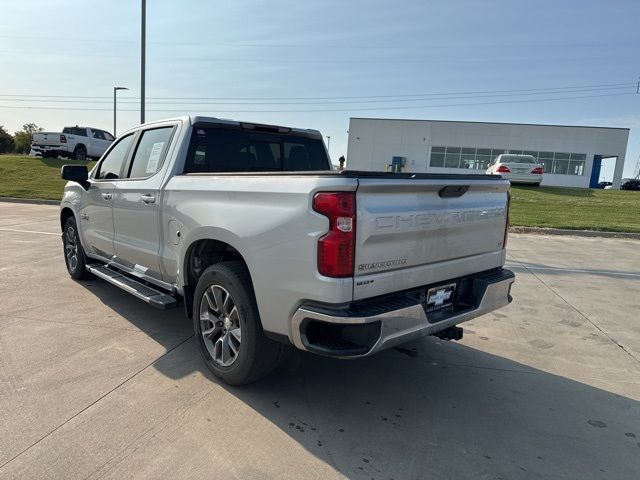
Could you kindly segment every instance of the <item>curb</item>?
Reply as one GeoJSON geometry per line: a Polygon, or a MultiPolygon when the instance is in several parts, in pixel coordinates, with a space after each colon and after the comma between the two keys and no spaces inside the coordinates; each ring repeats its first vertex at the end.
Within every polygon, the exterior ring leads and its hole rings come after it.
{"type": "Polygon", "coordinates": [[[640,233],[622,232],[599,231],[591,230],[583,230],[561,229],[551,228],[533,227],[511,226],[509,229],[510,233],[523,233],[530,234],[551,235],[568,236],[591,237],[627,239],[633,239],[640,240],[640,233]]]}
{"type": "Polygon", "coordinates": [[[12,197],[4,197],[0,196],[0,202],[15,203],[37,204],[50,205],[55,205],[60,206],[60,200],[36,199],[32,199],[12,197]]]}

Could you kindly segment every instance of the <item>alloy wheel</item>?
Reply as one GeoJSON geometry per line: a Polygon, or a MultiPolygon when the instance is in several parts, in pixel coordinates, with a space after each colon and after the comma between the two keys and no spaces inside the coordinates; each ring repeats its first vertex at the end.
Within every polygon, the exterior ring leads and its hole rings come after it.
{"type": "Polygon", "coordinates": [[[207,350],[214,361],[219,365],[225,367],[231,366],[237,359],[241,344],[241,331],[239,311],[234,300],[228,291],[220,285],[211,285],[205,291],[200,301],[200,332],[207,350]]]}
{"type": "Polygon", "coordinates": [[[71,225],[67,229],[65,237],[65,254],[70,271],[75,271],[77,267],[78,263],[78,246],[77,235],[75,230],[71,225]]]}

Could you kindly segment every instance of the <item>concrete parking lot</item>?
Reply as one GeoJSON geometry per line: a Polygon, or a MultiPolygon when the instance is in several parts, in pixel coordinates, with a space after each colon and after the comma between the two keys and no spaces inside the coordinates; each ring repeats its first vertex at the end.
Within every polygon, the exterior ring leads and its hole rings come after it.
{"type": "Polygon", "coordinates": [[[638,479],[640,470],[640,240],[512,235],[509,241],[509,265],[517,274],[513,305],[465,324],[465,338],[456,344],[429,337],[364,360],[343,362],[295,352],[273,376],[244,388],[231,388],[218,383],[205,369],[183,310],[159,311],[99,280],[76,282],[68,278],[62,256],[57,207],[0,202],[0,478],[114,478],[279,478],[436,479],[455,478],[506,479],[523,478],[638,479]]]}

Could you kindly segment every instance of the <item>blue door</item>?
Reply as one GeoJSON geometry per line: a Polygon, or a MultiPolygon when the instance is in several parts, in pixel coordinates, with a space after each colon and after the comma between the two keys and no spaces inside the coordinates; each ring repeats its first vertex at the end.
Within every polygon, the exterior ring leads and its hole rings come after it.
{"type": "Polygon", "coordinates": [[[601,169],[602,155],[594,155],[592,170],[590,180],[589,188],[597,188],[598,186],[601,169]]]}

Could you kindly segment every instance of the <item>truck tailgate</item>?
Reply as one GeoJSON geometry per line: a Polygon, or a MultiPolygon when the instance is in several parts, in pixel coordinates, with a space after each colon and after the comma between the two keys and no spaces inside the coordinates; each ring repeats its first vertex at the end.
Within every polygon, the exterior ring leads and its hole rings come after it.
{"type": "Polygon", "coordinates": [[[356,195],[357,210],[354,300],[362,299],[444,281],[454,278],[503,266],[505,255],[503,245],[507,215],[509,181],[485,177],[457,175],[453,177],[433,178],[360,178],[356,195]]]}
{"type": "Polygon", "coordinates": [[[61,134],[60,132],[37,132],[33,133],[32,140],[32,144],[40,146],[50,146],[54,145],[57,146],[61,144],[60,138],[61,134]]]}

